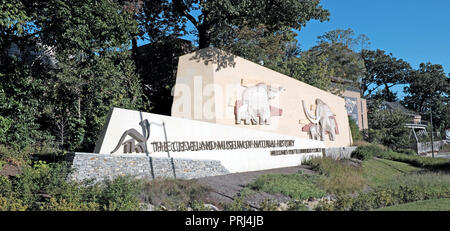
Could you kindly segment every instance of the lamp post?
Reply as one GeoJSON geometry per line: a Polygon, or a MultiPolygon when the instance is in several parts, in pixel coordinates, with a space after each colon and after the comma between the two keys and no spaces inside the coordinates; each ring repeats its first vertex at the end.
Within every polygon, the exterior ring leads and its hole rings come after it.
{"type": "Polygon", "coordinates": [[[432,109],[430,106],[430,115],[431,131],[431,142],[432,154],[432,158],[434,158],[434,145],[433,130],[433,126],[432,113],[432,109]]]}

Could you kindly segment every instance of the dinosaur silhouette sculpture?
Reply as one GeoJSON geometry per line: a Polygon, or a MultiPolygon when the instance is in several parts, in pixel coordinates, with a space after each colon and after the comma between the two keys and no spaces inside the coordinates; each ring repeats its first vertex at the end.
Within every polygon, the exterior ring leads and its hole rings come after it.
{"type": "Polygon", "coordinates": [[[111,153],[112,154],[118,150],[123,144],[124,148],[124,153],[130,153],[134,152],[139,153],[144,153],[146,149],[145,144],[149,137],[150,133],[150,124],[147,119],[145,119],[138,124],[143,127],[143,135],[140,134],[137,130],[133,129],[126,130],[121,137],[116,147],[111,153]],[[125,139],[128,135],[132,137],[133,138],[125,141],[124,142],[125,139]],[[139,143],[135,144],[136,140],[139,143]]]}

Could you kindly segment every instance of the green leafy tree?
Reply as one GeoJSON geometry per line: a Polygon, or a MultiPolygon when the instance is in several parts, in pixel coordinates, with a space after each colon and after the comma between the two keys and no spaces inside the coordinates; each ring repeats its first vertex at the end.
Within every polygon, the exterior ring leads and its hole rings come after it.
{"type": "Polygon", "coordinates": [[[103,124],[107,113],[114,106],[134,109],[142,107],[142,87],[128,49],[130,36],[136,33],[138,25],[134,19],[132,13],[128,12],[119,1],[74,0],[69,2],[53,0],[45,1],[15,1],[21,10],[10,10],[16,16],[7,16],[15,25],[2,22],[2,33],[6,35],[1,41],[2,54],[0,92],[4,93],[8,100],[0,102],[0,116],[15,120],[8,130],[7,144],[23,147],[41,140],[52,140],[64,145],[64,149],[91,151],[99,131],[103,124]],[[22,12],[25,16],[20,31],[15,18],[22,17],[22,12]],[[65,134],[64,141],[55,139],[55,134],[65,134]],[[63,127],[65,132],[55,131],[63,127]],[[11,49],[12,43],[15,49],[11,49]]]}
{"type": "Polygon", "coordinates": [[[151,36],[167,35],[168,33],[184,35],[189,34],[194,34],[197,38],[199,49],[208,47],[212,45],[219,47],[223,44],[236,38],[233,27],[244,25],[254,28],[261,24],[267,26],[269,31],[274,32],[281,30],[285,27],[299,30],[306,25],[309,20],[314,19],[323,21],[328,19],[329,12],[323,9],[319,4],[319,0],[304,1],[292,0],[267,0],[261,1],[243,0],[208,1],[206,0],[148,0],[143,2],[143,12],[141,18],[147,33],[151,36]],[[188,22],[194,26],[194,31],[188,31],[187,26],[188,22]]]}
{"type": "Polygon", "coordinates": [[[442,134],[445,134],[445,129],[450,127],[450,106],[448,105],[450,93],[450,78],[446,76],[442,65],[427,63],[421,63],[419,69],[412,74],[408,80],[409,85],[405,89],[405,93],[407,93],[403,101],[403,102],[407,108],[422,114],[422,118],[427,121],[430,121],[430,113],[433,112],[433,124],[434,130],[440,130],[442,134]]]}
{"type": "Polygon", "coordinates": [[[409,131],[404,125],[409,121],[407,116],[401,111],[395,109],[391,110],[386,109],[381,106],[382,99],[380,97],[379,99],[371,100],[368,105],[368,111],[371,111],[368,115],[369,128],[368,133],[368,141],[370,142],[379,143],[389,147],[395,150],[408,147],[409,143],[409,131]]]}
{"type": "Polygon", "coordinates": [[[361,94],[366,97],[370,96],[382,87],[381,95],[384,100],[391,102],[397,101],[396,93],[391,91],[391,87],[402,84],[406,84],[408,79],[412,72],[410,64],[403,60],[395,58],[392,54],[385,54],[385,51],[377,49],[376,51],[368,50],[362,50],[361,55],[364,61],[366,71],[361,82],[361,94]]]}

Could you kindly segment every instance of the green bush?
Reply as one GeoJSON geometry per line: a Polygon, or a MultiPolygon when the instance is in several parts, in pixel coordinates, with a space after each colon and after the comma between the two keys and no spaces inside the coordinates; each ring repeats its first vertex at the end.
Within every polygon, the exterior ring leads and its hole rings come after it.
{"type": "Polygon", "coordinates": [[[23,211],[27,210],[28,207],[22,200],[14,198],[15,197],[1,197],[0,195],[0,211],[23,211]]]}
{"type": "Polygon", "coordinates": [[[356,150],[352,152],[351,157],[354,158],[361,160],[369,160],[376,156],[380,156],[381,155],[386,151],[383,147],[379,145],[375,145],[371,144],[372,145],[358,146],[356,150]]]}
{"type": "Polygon", "coordinates": [[[136,180],[130,177],[119,177],[111,181],[101,182],[94,184],[91,182],[80,183],[66,180],[70,170],[66,163],[54,163],[48,164],[43,161],[37,161],[31,166],[22,166],[22,173],[9,179],[0,175],[0,209],[9,210],[17,210],[24,209],[34,211],[38,210],[53,211],[66,211],[123,210],[139,210],[139,194],[142,189],[142,184],[140,180],[136,180]]]}
{"type": "Polygon", "coordinates": [[[363,139],[363,137],[360,131],[358,126],[354,120],[349,116],[348,118],[349,122],[349,124],[353,141],[362,141],[363,139]]]}
{"type": "Polygon", "coordinates": [[[187,207],[193,201],[200,201],[206,196],[210,189],[198,183],[194,180],[168,179],[156,179],[151,181],[145,182],[143,192],[141,196],[141,200],[152,204],[158,206],[163,205],[169,209],[179,209],[178,207],[182,206],[187,207]]]}
{"type": "Polygon", "coordinates": [[[131,211],[140,209],[139,204],[139,194],[142,189],[142,182],[127,176],[120,176],[111,181],[112,180],[107,180],[100,196],[100,203],[103,207],[102,210],[113,211],[131,211]]]}
{"type": "Polygon", "coordinates": [[[410,149],[397,149],[399,150],[395,150],[399,153],[410,155],[417,155],[417,154],[414,150],[410,149]]]}
{"type": "Polygon", "coordinates": [[[5,143],[7,140],[7,133],[12,124],[13,120],[0,116],[0,143],[5,143]]]}

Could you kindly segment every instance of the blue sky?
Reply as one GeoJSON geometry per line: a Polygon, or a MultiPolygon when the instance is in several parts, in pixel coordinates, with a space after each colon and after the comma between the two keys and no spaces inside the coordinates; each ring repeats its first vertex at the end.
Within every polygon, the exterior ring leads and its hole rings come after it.
{"type": "Polygon", "coordinates": [[[306,50],[315,45],[317,36],[321,35],[330,30],[352,28],[356,34],[366,34],[370,39],[371,44],[370,49],[380,49],[384,50],[388,53],[392,53],[394,57],[403,59],[411,64],[413,68],[418,68],[421,62],[429,62],[443,65],[446,74],[450,72],[450,0],[404,0],[322,0],[321,5],[330,11],[330,21],[321,22],[317,21],[310,21],[298,34],[299,43],[302,50],[306,50]]]}

